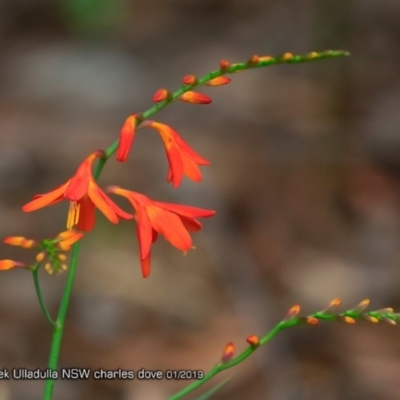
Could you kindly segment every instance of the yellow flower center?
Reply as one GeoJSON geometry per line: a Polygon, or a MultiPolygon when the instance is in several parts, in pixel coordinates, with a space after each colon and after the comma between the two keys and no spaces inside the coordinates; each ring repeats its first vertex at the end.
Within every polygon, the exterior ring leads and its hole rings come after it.
{"type": "Polygon", "coordinates": [[[67,229],[71,229],[73,226],[77,224],[79,220],[80,210],[80,204],[79,204],[75,201],[71,201],[70,204],[67,220],[67,226],[66,224],[67,229]]]}

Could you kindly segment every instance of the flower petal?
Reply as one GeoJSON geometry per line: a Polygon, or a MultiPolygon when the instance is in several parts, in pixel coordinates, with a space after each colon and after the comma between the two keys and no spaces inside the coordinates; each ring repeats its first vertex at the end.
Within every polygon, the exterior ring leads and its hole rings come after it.
{"type": "Polygon", "coordinates": [[[185,228],[189,231],[196,232],[200,230],[202,226],[202,224],[196,220],[194,219],[180,216],[182,222],[185,228]]]}
{"type": "Polygon", "coordinates": [[[68,199],[71,201],[78,201],[88,192],[89,188],[89,182],[93,179],[92,174],[92,167],[94,160],[102,155],[100,151],[95,151],[86,158],[80,165],[77,170],[75,174],[71,179],[69,184],[64,194],[64,198],[68,199]]]}
{"type": "Polygon", "coordinates": [[[37,210],[46,206],[52,205],[62,200],[63,199],[63,195],[70,182],[70,179],[64,184],[47,193],[35,196],[34,199],[23,206],[22,209],[25,212],[29,212],[37,210]]]}
{"type": "Polygon", "coordinates": [[[153,229],[149,218],[147,214],[144,209],[142,209],[137,211],[136,217],[137,225],[137,235],[139,243],[140,251],[140,256],[141,260],[145,259],[149,255],[152,242],[153,238],[153,229]]]}
{"type": "Polygon", "coordinates": [[[172,203],[154,201],[153,203],[162,208],[168,210],[177,214],[184,217],[193,218],[210,217],[216,214],[216,211],[199,208],[191,206],[183,205],[172,203]]]}
{"type": "Polygon", "coordinates": [[[136,129],[136,123],[137,115],[132,115],[127,118],[122,127],[120,133],[118,146],[116,156],[117,161],[121,162],[125,162],[128,157],[134,141],[136,129]]]}
{"type": "Polygon", "coordinates": [[[192,240],[181,220],[177,215],[173,213],[154,206],[147,206],[146,210],[150,220],[152,228],[164,236],[164,238],[168,241],[175,247],[183,251],[191,250],[192,244],[192,240]]]}
{"type": "Polygon", "coordinates": [[[95,205],[89,196],[85,195],[82,199],[77,202],[80,208],[79,213],[79,217],[78,222],[76,225],[78,229],[87,232],[91,231],[94,227],[96,221],[95,212],[95,205]]]}
{"type": "Polygon", "coordinates": [[[89,183],[88,195],[91,200],[94,204],[107,218],[111,222],[115,224],[119,223],[118,217],[112,206],[110,206],[109,202],[104,199],[105,195],[92,179],[89,183]]]}
{"type": "Polygon", "coordinates": [[[150,274],[151,268],[151,253],[149,252],[146,258],[140,260],[141,265],[141,269],[143,278],[147,278],[150,274]]]}

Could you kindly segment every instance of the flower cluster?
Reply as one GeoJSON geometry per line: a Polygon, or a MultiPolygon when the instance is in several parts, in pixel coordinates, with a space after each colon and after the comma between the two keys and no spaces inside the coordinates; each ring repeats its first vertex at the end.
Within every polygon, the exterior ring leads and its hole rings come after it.
{"type": "MultiPolygon", "coordinates": [[[[89,155],[79,166],[73,176],[64,183],[47,193],[35,195],[32,200],[22,207],[23,211],[30,212],[59,203],[64,200],[70,202],[66,225],[67,231],[58,236],[58,241],[48,240],[38,245],[35,241],[19,237],[6,238],[6,243],[27,248],[37,248],[39,252],[36,259],[39,263],[48,258],[44,268],[50,272],[65,269],[65,265],[59,262],[65,261],[66,255],[57,253],[66,243],[66,235],[71,238],[82,237],[84,233],[77,233],[73,228],[83,232],[90,232],[96,223],[95,209],[97,208],[111,223],[116,224],[121,220],[135,219],[139,247],[141,268],[143,277],[148,277],[151,270],[151,247],[160,234],[175,247],[183,252],[193,249],[192,239],[189,233],[199,231],[202,226],[198,219],[213,216],[216,211],[189,206],[155,201],[142,194],[115,186],[110,186],[104,191],[98,184],[93,173],[94,162],[110,158],[104,151],[98,150],[89,155]],[[124,212],[105,192],[125,197],[133,208],[134,213],[124,212]]],[[[140,112],[129,116],[121,127],[116,155],[117,162],[127,162],[137,131],[143,128],[151,128],[157,131],[164,146],[169,166],[166,180],[176,188],[180,185],[184,176],[195,182],[201,182],[202,176],[199,166],[206,166],[211,163],[192,149],[172,127],[156,121],[144,119],[140,112]]],[[[207,95],[186,89],[177,99],[194,104],[209,104],[212,100],[207,95]]],[[[160,89],[153,95],[153,100],[156,104],[173,100],[171,93],[164,89],[160,89]]],[[[205,84],[209,86],[225,85],[230,82],[229,78],[222,76],[208,80],[205,84]]],[[[0,266],[3,270],[26,265],[20,262],[9,260],[1,260],[0,266]]],[[[197,78],[192,75],[188,75],[183,78],[183,83],[189,87],[198,84],[197,78]]]]}
{"type": "Polygon", "coordinates": [[[19,261],[9,260],[0,260],[0,270],[7,270],[18,267],[30,268],[34,266],[34,264],[39,265],[43,262],[45,262],[45,268],[48,273],[60,272],[67,269],[67,265],[64,263],[68,256],[64,253],[71,249],[72,245],[83,237],[83,233],[71,229],[62,232],[52,239],[46,239],[39,243],[35,240],[19,236],[5,237],[4,243],[15,246],[21,247],[25,249],[34,249],[37,251],[36,258],[36,263],[29,265],[19,261]]]}

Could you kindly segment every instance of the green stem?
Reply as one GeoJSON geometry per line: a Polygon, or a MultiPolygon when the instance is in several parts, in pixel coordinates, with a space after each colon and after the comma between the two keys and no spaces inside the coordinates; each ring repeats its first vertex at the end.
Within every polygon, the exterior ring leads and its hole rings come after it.
{"type": "MultiPolygon", "coordinates": [[[[68,273],[67,280],[61,301],[57,317],[56,324],[53,328],[52,340],[48,364],[48,368],[52,370],[56,370],[58,365],[58,361],[66,316],[71,295],[77,264],[80,245],[80,241],[74,244],[72,251],[70,267],[68,273]]],[[[54,386],[54,380],[50,378],[46,382],[44,391],[43,400],[51,400],[54,386]]]]}
{"type": "MultiPolygon", "coordinates": [[[[250,346],[236,357],[229,361],[224,363],[218,363],[208,372],[205,375],[202,379],[195,381],[183,389],[179,392],[168,398],[168,400],[178,400],[182,398],[199,387],[203,385],[210,380],[219,373],[227,369],[231,368],[240,363],[250,356],[259,346],[250,346]]],[[[278,334],[282,329],[286,327],[283,323],[279,323],[265,336],[260,340],[260,346],[266,344],[268,342],[278,334]]]]}
{"type": "Polygon", "coordinates": [[[42,293],[41,291],[39,277],[39,264],[36,264],[32,270],[33,279],[36,292],[40,306],[48,322],[55,328],[57,325],[55,321],[52,318],[47,308],[46,308],[42,293]]]}

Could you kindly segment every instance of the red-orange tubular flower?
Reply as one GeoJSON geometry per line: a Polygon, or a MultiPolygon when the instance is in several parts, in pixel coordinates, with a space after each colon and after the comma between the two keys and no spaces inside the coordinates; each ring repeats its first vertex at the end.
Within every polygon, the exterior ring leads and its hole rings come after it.
{"type": "Polygon", "coordinates": [[[3,259],[5,260],[0,260],[0,271],[7,270],[17,267],[23,267],[27,266],[25,264],[21,262],[8,259],[3,259]]]}
{"type": "Polygon", "coordinates": [[[143,278],[149,277],[150,272],[151,246],[157,239],[159,233],[175,247],[184,252],[189,251],[192,247],[192,239],[188,231],[196,232],[200,230],[202,226],[196,218],[212,217],[216,211],[198,208],[189,206],[155,201],[139,193],[123,189],[117,186],[111,186],[106,189],[110,192],[125,197],[132,205],[136,212],[135,217],[137,224],[137,236],[139,241],[140,251],[140,259],[143,278]]]}
{"type": "Polygon", "coordinates": [[[174,188],[178,187],[181,182],[184,175],[195,182],[199,182],[203,179],[198,165],[210,165],[210,162],[198,154],[181,138],[179,134],[168,125],[152,121],[146,121],[141,125],[156,129],[159,133],[163,142],[168,160],[169,164],[169,168],[167,177],[167,181],[173,184],[174,188]]]}
{"type": "Polygon", "coordinates": [[[48,193],[34,196],[33,200],[22,207],[22,211],[29,212],[34,211],[44,207],[58,203],[64,200],[70,200],[70,206],[67,221],[67,228],[69,229],[76,225],[80,230],[87,231],[91,230],[94,226],[95,222],[95,206],[113,223],[119,223],[119,218],[127,220],[134,217],[118,207],[98,186],[92,174],[92,165],[95,159],[103,155],[103,151],[96,151],[84,160],[78,168],[74,176],[65,183],[48,193]]]}
{"type": "Polygon", "coordinates": [[[183,94],[178,98],[183,101],[194,104],[208,104],[212,102],[211,98],[201,93],[192,91],[187,91],[187,92],[183,94]]]}
{"type": "Polygon", "coordinates": [[[125,121],[121,129],[120,133],[118,146],[116,156],[117,161],[121,162],[125,162],[129,155],[135,137],[136,129],[136,125],[137,119],[139,115],[135,114],[128,117],[125,121]]]}

